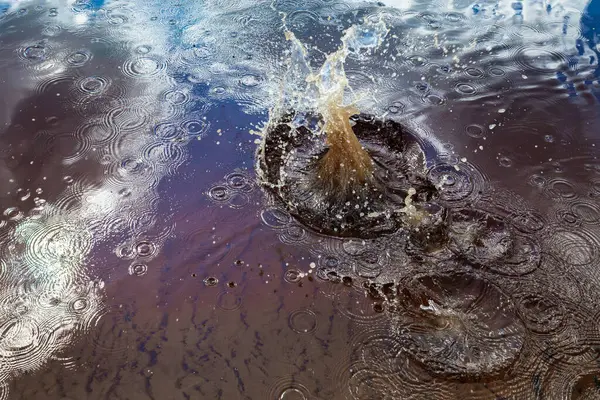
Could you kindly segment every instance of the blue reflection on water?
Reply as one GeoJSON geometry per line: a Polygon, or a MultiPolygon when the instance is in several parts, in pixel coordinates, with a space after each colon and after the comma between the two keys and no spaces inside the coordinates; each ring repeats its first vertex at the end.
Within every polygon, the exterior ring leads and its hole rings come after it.
{"type": "MultiPolygon", "coordinates": [[[[600,38],[600,0],[591,0],[584,10],[580,22],[580,26],[582,35],[590,48],[596,55],[596,60],[592,59],[590,63],[598,62],[600,58],[600,51],[598,48],[598,42],[600,38]]],[[[583,45],[580,40],[578,40],[577,47],[580,55],[583,55],[583,45]]],[[[595,72],[596,76],[600,76],[600,67],[598,67],[595,72]]]]}

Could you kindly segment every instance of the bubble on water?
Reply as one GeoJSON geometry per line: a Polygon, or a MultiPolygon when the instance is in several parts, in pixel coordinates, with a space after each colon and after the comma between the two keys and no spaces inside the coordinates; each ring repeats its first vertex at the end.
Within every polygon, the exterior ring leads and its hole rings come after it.
{"type": "Polygon", "coordinates": [[[69,307],[73,312],[77,313],[81,313],[85,311],[85,310],[89,308],[89,304],[86,298],[78,298],[69,303],[69,307]]]}
{"type": "Polygon", "coordinates": [[[119,25],[126,24],[129,20],[128,16],[127,15],[111,12],[108,17],[108,22],[113,25],[119,25]]]}
{"type": "Polygon", "coordinates": [[[556,218],[558,222],[567,226],[580,226],[582,222],[580,218],[575,214],[569,210],[563,208],[559,208],[561,209],[556,210],[556,218]]]}
{"type": "Polygon", "coordinates": [[[222,96],[222,95],[226,94],[227,90],[225,87],[221,86],[215,86],[217,87],[212,88],[210,92],[215,95],[218,96],[222,96]]]}
{"type": "Polygon", "coordinates": [[[444,94],[440,93],[428,93],[427,95],[422,98],[422,101],[427,104],[435,105],[436,106],[440,106],[446,104],[447,100],[444,94]]]}

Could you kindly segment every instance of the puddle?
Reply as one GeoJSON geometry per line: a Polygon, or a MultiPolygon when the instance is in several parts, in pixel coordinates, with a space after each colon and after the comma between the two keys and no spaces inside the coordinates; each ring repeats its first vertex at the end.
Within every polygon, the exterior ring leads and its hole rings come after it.
{"type": "Polygon", "coordinates": [[[0,4],[0,102],[0,399],[452,399],[600,399],[599,318],[600,198],[599,127],[600,96],[597,1],[546,2],[334,1],[240,1],[168,2],[52,0],[48,2],[12,1],[0,4]],[[314,122],[346,114],[322,111],[267,129],[275,111],[318,110],[307,77],[326,64],[346,40],[348,50],[320,80],[321,90],[335,89],[341,60],[346,83],[335,99],[360,111],[349,126],[372,162],[377,185],[360,186],[358,198],[320,187],[315,164],[332,145],[314,122]],[[386,31],[362,29],[382,23],[386,31]]]}

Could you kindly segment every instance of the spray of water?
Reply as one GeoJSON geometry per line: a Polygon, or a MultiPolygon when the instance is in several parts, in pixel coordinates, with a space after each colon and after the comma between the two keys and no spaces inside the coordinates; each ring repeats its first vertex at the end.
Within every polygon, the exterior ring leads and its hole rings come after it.
{"type": "Polygon", "coordinates": [[[325,62],[317,70],[311,67],[307,49],[286,26],[286,14],[281,12],[285,37],[290,43],[287,72],[283,79],[279,102],[271,111],[269,124],[277,124],[283,115],[293,112],[295,116],[294,120],[299,125],[306,121],[306,115],[320,115],[319,122],[313,132],[318,135],[326,135],[327,151],[318,161],[318,178],[323,190],[328,193],[349,194],[354,186],[369,183],[372,177],[373,162],[353,131],[350,117],[360,112],[356,105],[358,99],[353,94],[344,70],[344,65],[348,56],[352,54],[358,55],[375,49],[380,46],[389,31],[383,21],[374,22],[366,21],[359,25],[354,25],[345,31],[341,40],[342,44],[337,51],[327,55],[325,62]],[[348,101],[347,92],[352,95],[348,101]]]}

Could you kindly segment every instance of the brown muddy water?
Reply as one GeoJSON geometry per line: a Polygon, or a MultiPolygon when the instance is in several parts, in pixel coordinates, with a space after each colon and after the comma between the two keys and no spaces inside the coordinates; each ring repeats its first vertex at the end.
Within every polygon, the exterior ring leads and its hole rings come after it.
{"type": "MultiPolygon", "coordinates": [[[[600,399],[600,131],[600,2],[533,0],[520,1],[396,0],[381,3],[328,0],[220,1],[46,0],[0,2],[0,399],[51,400],[108,399],[334,399],[600,399]],[[352,228],[357,219],[335,216],[319,203],[314,215],[306,205],[316,204],[302,174],[311,173],[300,164],[281,164],[294,186],[282,191],[271,188],[257,174],[257,157],[270,111],[278,106],[283,86],[305,85],[306,65],[316,68],[340,46],[345,29],[382,20],[389,30],[380,45],[361,51],[374,37],[365,29],[343,66],[361,113],[402,125],[417,145],[423,181],[436,187],[425,209],[436,216],[414,230],[401,219],[390,229],[375,229],[317,232],[337,217],[352,228]],[[287,28],[305,47],[302,66],[285,34],[287,28]]],[[[402,207],[408,189],[403,173],[415,165],[365,136],[358,136],[382,170],[395,172],[383,191],[402,207]]],[[[311,143],[322,151],[324,143],[311,136],[311,143]]]]}

